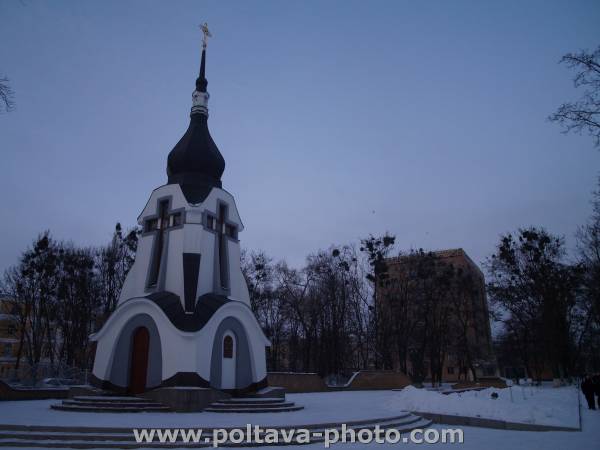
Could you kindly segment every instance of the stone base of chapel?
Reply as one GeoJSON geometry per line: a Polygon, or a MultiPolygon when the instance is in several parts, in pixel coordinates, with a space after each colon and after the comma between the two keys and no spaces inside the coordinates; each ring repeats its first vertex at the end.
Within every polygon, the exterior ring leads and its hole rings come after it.
{"type": "Polygon", "coordinates": [[[202,411],[216,401],[227,399],[231,396],[225,392],[210,388],[182,386],[183,387],[165,387],[151,390],[139,395],[140,396],[170,407],[173,411],[180,412],[193,412],[202,411]]]}

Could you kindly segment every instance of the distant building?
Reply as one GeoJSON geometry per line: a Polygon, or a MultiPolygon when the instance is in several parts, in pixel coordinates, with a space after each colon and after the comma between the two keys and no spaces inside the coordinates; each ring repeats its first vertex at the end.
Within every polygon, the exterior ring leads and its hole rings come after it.
{"type": "Polygon", "coordinates": [[[6,296],[0,296],[0,379],[7,379],[13,377],[16,364],[19,340],[16,324],[16,320],[17,316],[14,310],[15,304],[6,296]]]}
{"type": "MultiPolygon", "coordinates": [[[[26,356],[25,344],[24,342],[19,359],[19,352],[21,340],[21,331],[19,323],[19,307],[10,296],[0,293],[0,379],[11,381],[17,380],[22,382],[31,381],[31,367],[26,356]]],[[[43,355],[37,365],[37,378],[40,379],[44,377],[51,376],[55,372],[52,367],[49,355],[51,349],[46,340],[43,346],[43,355]]],[[[60,338],[58,335],[56,343],[60,343],[60,338]]]]}
{"type": "MultiPolygon", "coordinates": [[[[466,275],[470,275],[472,282],[472,288],[468,297],[461,301],[462,309],[461,318],[450,315],[448,351],[444,363],[442,379],[446,382],[452,382],[462,380],[473,380],[473,375],[466,362],[464,352],[455,351],[461,346],[456,342],[451,341],[459,339],[454,332],[464,325],[468,343],[472,358],[471,366],[474,370],[477,378],[497,375],[497,364],[493,349],[484,275],[464,250],[459,248],[432,252],[427,254],[434,257],[437,264],[449,264],[466,275]]],[[[378,306],[382,307],[385,312],[387,308],[391,308],[394,297],[398,297],[398,286],[406,286],[418,277],[410,262],[410,255],[386,259],[387,278],[378,280],[376,296],[378,306]]],[[[420,299],[413,297],[405,288],[403,301],[407,303],[406,309],[408,318],[418,310],[416,303],[420,299]]],[[[392,352],[394,369],[399,370],[401,366],[397,352],[392,352]]],[[[426,361],[427,378],[431,378],[430,362],[426,361]]],[[[411,364],[408,360],[406,364],[408,375],[412,370],[411,364]]]]}

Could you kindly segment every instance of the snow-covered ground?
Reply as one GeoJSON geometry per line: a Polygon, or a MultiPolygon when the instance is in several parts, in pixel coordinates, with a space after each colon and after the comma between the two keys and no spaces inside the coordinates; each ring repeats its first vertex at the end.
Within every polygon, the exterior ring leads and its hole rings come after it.
{"type": "MultiPolygon", "coordinates": [[[[464,439],[462,444],[443,443],[433,444],[406,444],[402,443],[394,444],[334,444],[329,448],[333,450],[361,450],[365,448],[375,450],[401,449],[406,448],[410,449],[451,450],[532,450],[536,449],[553,450],[595,450],[600,448],[600,410],[590,411],[582,407],[582,432],[532,432],[499,430],[483,428],[435,425],[432,427],[440,430],[444,428],[462,428],[464,439]]],[[[312,444],[296,448],[304,450],[315,450],[324,449],[323,444],[312,444]]],[[[267,447],[273,449],[290,450],[290,447],[267,447]]]]}
{"type": "Polygon", "coordinates": [[[287,398],[299,405],[305,406],[303,410],[283,413],[263,413],[259,414],[245,413],[228,414],[204,412],[192,413],[141,413],[129,414],[117,413],[111,414],[58,411],[50,409],[51,404],[59,402],[58,400],[20,401],[0,402],[0,424],[51,425],[55,426],[152,427],[231,427],[244,426],[249,423],[256,425],[300,425],[350,421],[398,416],[404,411],[400,405],[389,403],[389,398],[397,396],[399,392],[385,391],[357,391],[353,392],[339,392],[296,394],[288,394],[287,398]]]}
{"type": "MultiPolygon", "coordinates": [[[[482,391],[445,395],[434,392],[409,388],[401,392],[383,391],[369,391],[296,394],[287,395],[289,399],[305,406],[305,410],[288,413],[260,414],[170,413],[111,414],[76,413],[50,410],[49,405],[55,401],[0,402],[0,424],[60,425],[64,426],[149,427],[220,427],[244,425],[248,423],[266,426],[297,425],[389,417],[400,414],[404,410],[418,410],[432,412],[487,417],[504,420],[578,427],[579,421],[577,390],[573,387],[558,388],[512,387],[512,401],[509,390],[489,389],[482,391]],[[491,392],[498,392],[500,398],[493,400],[490,396],[491,392]]],[[[448,428],[462,428],[464,433],[464,444],[431,444],[432,448],[451,448],[463,450],[495,449],[528,450],[539,448],[554,450],[583,450],[600,448],[600,411],[589,411],[582,402],[582,432],[532,432],[499,430],[482,428],[434,425],[435,429],[448,428]]],[[[331,447],[344,450],[401,448],[406,445],[418,448],[415,444],[359,444],[336,444],[331,447]]],[[[300,447],[313,450],[323,448],[322,443],[300,447]]]]}
{"type": "Polygon", "coordinates": [[[390,399],[391,406],[413,411],[486,418],[514,422],[572,427],[577,428],[579,424],[578,403],[578,390],[573,386],[559,388],[545,387],[524,387],[518,386],[502,389],[491,388],[479,391],[470,391],[446,395],[409,386],[390,399]],[[491,399],[492,392],[499,394],[497,399],[491,399]]]}
{"type": "Polygon", "coordinates": [[[396,416],[405,411],[416,411],[487,418],[517,422],[574,427],[579,427],[577,391],[575,387],[554,388],[546,387],[516,387],[504,389],[490,389],[445,395],[438,392],[408,387],[401,391],[365,391],[295,394],[288,394],[288,398],[306,408],[296,412],[259,414],[243,413],[239,414],[199,413],[169,413],[107,414],[58,411],[50,409],[50,405],[59,401],[53,400],[0,402],[0,424],[96,426],[117,427],[227,427],[244,425],[248,423],[259,425],[299,425],[381,418],[396,416]],[[495,400],[490,397],[493,391],[500,396],[495,400]]]}
{"type": "MultiPolygon", "coordinates": [[[[405,444],[401,443],[395,444],[348,444],[336,443],[331,446],[331,450],[360,450],[366,448],[374,450],[387,450],[407,448],[416,450],[420,448],[435,450],[483,450],[530,450],[534,449],[555,450],[593,450],[598,449],[600,441],[600,411],[590,411],[582,409],[582,423],[583,427],[581,432],[533,432],[496,430],[484,428],[461,427],[464,433],[464,442],[460,444],[443,443],[433,444],[405,444]]],[[[266,449],[281,450],[289,450],[296,448],[303,450],[320,450],[324,448],[322,443],[292,447],[288,446],[274,447],[261,447],[266,449]]],[[[16,448],[5,447],[6,450],[22,450],[22,447],[16,448]]],[[[432,427],[440,430],[445,427],[442,425],[436,425],[432,427]]],[[[445,428],[458,428],[454,426],[445,428]]]]}

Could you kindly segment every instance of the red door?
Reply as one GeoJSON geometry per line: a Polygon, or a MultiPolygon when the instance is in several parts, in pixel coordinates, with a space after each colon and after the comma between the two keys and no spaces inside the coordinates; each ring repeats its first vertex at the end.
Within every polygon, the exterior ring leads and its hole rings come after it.
{"type": "Polygon", "coordinates": [[[146,388],[146,384],[148,361],[149,337],[149,331],[144,327],[140,327],[135,330],[133,338],[132,348],[129,392],[133,394],[138,394],[144,392],[146,388]]]}

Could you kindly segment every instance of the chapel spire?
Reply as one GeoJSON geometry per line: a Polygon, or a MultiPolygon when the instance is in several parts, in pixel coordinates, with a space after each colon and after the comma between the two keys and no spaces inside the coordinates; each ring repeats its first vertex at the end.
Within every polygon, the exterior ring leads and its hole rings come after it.
{"type": "Polygon", "coordinates": [[[208,82],[205,75],[206,57],[207,39],[212,36],[208,28],[207,23],[205,23],[200,27],[203,33],[202,49],[200,71],[199,76],[196,81],[196,91],[206,93],[206,90],[208,82]]]}
{"type": "Polygon", "coordinates": [[[187,131],[169,154],[167,168],[168,184],[179,184],[188,202],[194,204],[202,202],[213,187],[222,188],[221,177],[225,168],[225,162],[209,132],[207,123],[208,117],[208,98],[206,72],[206,55],[207,39],[211,34],[206,23],[201,28],[203,35],[201,63],[199,76],[196,81],[196,88],[192,95],[192,106],[190,116],[190,124],[187,131]]]}
{"type": "Polygon", "coordinates": [[[194,114],[198,113],[208,116],[208,100],[210,96],[207,91],[207,86],[208,82],[206,78],[206,57],[207,39],[212,36],[206,23],[205,23],[200,27],[203,34],[202,47],[201,62],[199,75],[196,81],[196,89],[192,96],[192,102],[193,104],[191,113],[194,114]]]}
{"type": "Polygon", "coordinates": [[[202,51],[201,62],[201,66],[199,76],[196,80],[196,89],[198,92],[207,93],[207,86],[208,82],[205,75],[206,55],[206,50],[204,47],[202,51]]]}

